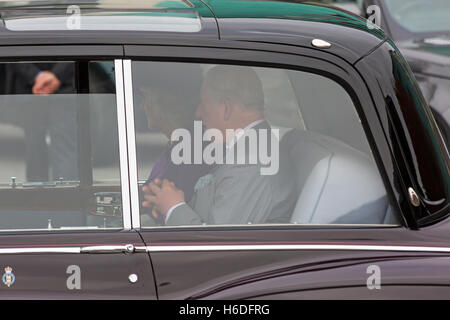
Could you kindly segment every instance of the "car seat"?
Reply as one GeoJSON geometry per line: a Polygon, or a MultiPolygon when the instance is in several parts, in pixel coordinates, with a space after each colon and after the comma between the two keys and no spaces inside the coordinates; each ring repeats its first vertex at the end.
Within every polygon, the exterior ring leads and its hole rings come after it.
{"type": "Polygon", "coordinates": [[[375,224],[396,223],[396,218],[389,204],[385,189],[377,168],[374,162],[370,156],[334,138],[309,131],[293,129],[283,136],[280,147],[280,152],[287,152],[292,160],[298,198],[291,219],[291,223],[306,224],[375,224]]]}

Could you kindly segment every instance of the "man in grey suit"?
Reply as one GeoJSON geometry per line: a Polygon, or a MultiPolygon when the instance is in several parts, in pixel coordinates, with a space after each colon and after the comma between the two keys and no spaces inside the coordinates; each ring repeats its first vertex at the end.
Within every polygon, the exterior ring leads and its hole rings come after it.
{"type": "Polygon", "coordinates": [[[222,133],[225,159],[232,157],[231,161],[224,160],[222,164],[217,164],[209,173],[198,180],[191,201],[186,205],[183,191],[175,187],[174,183],[168,180],[154,180],[145,190],[145,204],[153,204],[165,218],[166,225],[198,225],[280,223],[288,223],[294,203],[294,182],[289,176],[289,160],[280,155],[276,173],[267,175],[262,174],[263,162],[260,158],[255,162],[249,161],[255,154],[260,155],[256,149],[248,145],[248,140],[243,144],[241,139],[247,139],[246,132],[253,130],[257,139],[250,142],[271,152],[278,149],[278,145],[271,145],[274,141],[278,144],[278,139],[274,140],[270,125],[265,121],[263,113],[264,103],[263,87],[259,78],[253,68],[233,66],[217,66],[207,72],[202,88],[200,104],[195,115],[201,119],[206,129],[216,129],[222,133]],[[238,151],[244,145],[245,160],[237,161],[238,151]],[[242,133],[230,136],[231,130],[242,133]]]}

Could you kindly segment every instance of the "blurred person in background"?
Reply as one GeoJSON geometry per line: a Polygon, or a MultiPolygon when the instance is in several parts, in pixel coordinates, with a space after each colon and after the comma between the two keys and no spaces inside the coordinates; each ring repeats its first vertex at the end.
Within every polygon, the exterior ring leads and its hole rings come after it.
{"type": "Polygon", "coordinates": [[[53,179],[78,180],[76,112],[75,106],[67,101],[63,96],[50,98],[45,96],[57,94],[75,94],[75,82],[74,65],[70,63],[16,63],[5,65],[5,93],[15,95],[41,95],[39,99],[32,100],[36,104],[24,106],[21,115],[21,123],[25,132],[26,144],[26,175],[27,181],[49,181],[49,164],[51,169],[53,179]],[[47,133],[50,138],[50,144],[47,148],[47,133]]]}

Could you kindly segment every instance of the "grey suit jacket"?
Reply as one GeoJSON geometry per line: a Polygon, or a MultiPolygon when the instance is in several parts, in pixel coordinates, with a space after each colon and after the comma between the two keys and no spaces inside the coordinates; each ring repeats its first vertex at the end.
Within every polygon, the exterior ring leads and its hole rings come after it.
{"type": "MultiPolygon", "coordinates": [[[[278,173],[271,175],[262,175],[260,170],[263,165],[258,159],[257,164],[251,164],[247,161],[243,164],[228,164],[218,165],[208,174],[200,178],[196,185],[193,197],[189,203],[177,207],[168,218],[166,225],[202,225],[237,224],[284,223],[289,221],[295,201],[295,190],[294,179],[290,178],[291,165],[288,159],[280,153],[278,173]]],[[[272,134],[268,122],[263,122],[253,128],[257,130],[265,129],[268,135],[272,134]]],[[[248,157],[251,148],[246,148],[248,157]]],[[[270,135],[266,141],[270,141],[270,135]]]]}

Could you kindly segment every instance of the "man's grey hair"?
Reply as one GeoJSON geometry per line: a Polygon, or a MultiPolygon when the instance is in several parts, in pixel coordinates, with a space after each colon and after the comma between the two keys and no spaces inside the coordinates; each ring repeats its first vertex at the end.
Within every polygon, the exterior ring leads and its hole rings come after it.
{"type": "Polygon", "coordinates": [[[207,71],[205,77],[205,89],[208,95],[209,96],[216,101],[221,102],[226,99],[228,99],[242,103],[247,110],[264,110],[264,96],[263,87],[260,79],[255,70],[251,67],[239,66],[220,65],[212,68],[207,71]]]}

